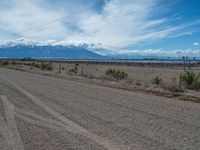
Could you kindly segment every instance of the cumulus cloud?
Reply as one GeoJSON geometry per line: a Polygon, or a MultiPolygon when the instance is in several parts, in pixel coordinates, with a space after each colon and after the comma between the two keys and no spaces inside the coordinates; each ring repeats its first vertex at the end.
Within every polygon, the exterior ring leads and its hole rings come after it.
{"type": "Polygon", "coordinates": [[[158,57],[164,57],[179,58],[183,56],[187,56],[191,58],[198,57],[196,58],[200,58],[200,49],[196,50],[191,49],[183,50],[176,50],[158,49],[146,49],[140,50],[142,49],[134,50],[136,49],[128,50],[123,50],[117,49],[119,50],[114,49],[112,50],[108,50],[104,49],[102,52],[102,49],[98,50],[99,49],[95,49],[98,54],[104,55],[107,56],[105,55],[111,56],[109,55],[122,56],[129,56],[127,57],[136,56],[142,56],[153,57],[151,56],[158,57]]]}

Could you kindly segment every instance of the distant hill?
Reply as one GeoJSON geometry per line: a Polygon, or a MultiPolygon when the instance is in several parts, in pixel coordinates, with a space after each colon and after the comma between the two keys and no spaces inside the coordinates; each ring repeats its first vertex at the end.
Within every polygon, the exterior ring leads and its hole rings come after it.
{"type": "Polygon", "coordinates": [[[86,48],[77,46],[46,46],[28,45],[14,45],[16,46],[12,46],[0,47],[0,57],[11,58],[22,58],[26,57],[37,58],[65,58],[77,59],[86,58],[90,59],[95,58],[102,58],[103,56],[97,54],[91,51],[86,48]]]}

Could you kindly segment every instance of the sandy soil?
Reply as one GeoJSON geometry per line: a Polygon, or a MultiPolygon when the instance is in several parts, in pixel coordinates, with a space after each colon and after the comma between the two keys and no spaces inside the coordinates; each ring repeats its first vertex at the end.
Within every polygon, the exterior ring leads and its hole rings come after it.
{"type": "Polygon", "coordinates": [[[78,82],[39,75],[13,70],[0,68],[0,148],[4,150],[64,150],[68,149],[87,150],[101,150],[105,149],[114,150],[120,149],[125,150],[145,150],[194,149],[200,148],[200,105],[196,103],[182,101],[172,98],[168,98],[146,94],[111,88],[78,82]]]}

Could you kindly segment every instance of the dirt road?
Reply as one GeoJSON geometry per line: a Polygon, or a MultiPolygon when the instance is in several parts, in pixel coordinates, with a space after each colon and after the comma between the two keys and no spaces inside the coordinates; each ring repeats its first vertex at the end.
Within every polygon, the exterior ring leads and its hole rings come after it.
{"type": "Polygon", "coordinates": [[[91,150],[102,150],[106,149],[111,150],[157,150],[161,149],[163,150],[174,149],[187,150],[191,149],[195,150],[200,149],[200,104],[182,101],[150,95],[103,87],[90,84],[76,82],[49,77],[0,68],[0,149],[3,150],[91,150]]]}

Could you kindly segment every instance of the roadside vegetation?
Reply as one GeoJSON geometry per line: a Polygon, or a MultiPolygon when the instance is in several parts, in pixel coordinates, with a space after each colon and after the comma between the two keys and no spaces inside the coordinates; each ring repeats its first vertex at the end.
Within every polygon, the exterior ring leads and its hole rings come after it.
{"type": "Polygon", "coordinates": [[[70,69],[68,72],[68,75],[77,75],[78,73],[78,68],[79,64],[75,64],[75,67],[70,69]]]}
{"type": "Polygon", "coordinates": [[[52,71],[53,70],[53,66],[52,63],[47,63],[43,62],[39,63],[32,62],[34,63],[22,63],[20,62],[16,64],[20,65],[29,66],[31,69],[36,68],[41,69],[42,71],[49,70],[47,71],[52,71]]]}
{"type": "Polygon", "coordinates": [[[183,92],[193,90],[193,92],[200,90],[200,73],[193,71],[189,70],[184,72],[182,68],[178,71],[161,69],[149,68],[132,67],[128,66],[128,68],[124,69],[120,66],[120,67],[116,66],[116,68],[109,68],[106,66],[94,66],[86,64],[73,63],[68,65],[63,63],[40,62],[34,61],[21,61],[15,60],[11,61],[7,60],[0,60],[0,66],[5,67],[24,67],[24,69],[35,69],[35,71],[39,70],[46,71],[50,71],[54,70],[54,73],[57,73],[65,75],[76,76],[80,76],[89,79],[95,79],[107,81],[114,81],[121,86],[126,86],[126,88],[138,88],[152,90],[169,91],[174,93],[179,92],[183,92]]]}
{"type": "Polygon", "coordinates": [[[41,70],[45,71],[46,70],[52,71],[53,69],[52,63],[46,63],[42,62],[40,65],[41,70]]]}
{"type": "Polygon", "coordinates": [[[158,76],[157,76],[153,79],[152,83],[158,85],[160,85],[162,81],[162,79],[158,76]]]}
{"type": "Polygon", "coordinates": [[[1,64],[3,66],[7,66],[11,63],[8,61],[2,61],[1,64]]]}
{"type": "Polygon", "coordinates": [[[46,70],[51,71],[54,69],[52,63],[47,63],[43,62],[39,63],[31,62],[27,62],[13,61],[0,61],[0,65],[3,66],[10,66],[8,65],[15,66],[29,66],[30,68],[31,69],[36,68],[40,69],[44,71],[46,70]]]}
{"type": "Polygon", "coordinates": [[[168,89],[170,91],[174,92],[183,91],[182,87],[187,88],[185,89],[200,90],[200,73],[196,73],[192,71],[185,71],[184,74],[181,74],[180,77],[172,78],[172,80],[167,82],[163,83],[163,79],[158,76],[157,76],[152,80],[152,84],[161,85],[164,89],[168,89]],[[177,83],[177,79],[179,80],[177,83]]]}
{"type": "Polygon", "coordinates": [[[188,89],[200,90],[200,73],[196,73],[192,71],[186,71],[182,76],[181,74],[181,79],[185,84],[188,89]]]}
{"type": "Polygon", "coordinates": [[[128,77],[128,73],[127,73],[123,71],[118,70],[109,68],[105,73],[107,77],[109,77],[111,79],[116,79],[117,81],[120,80],[124,79],[128,77]]]}

